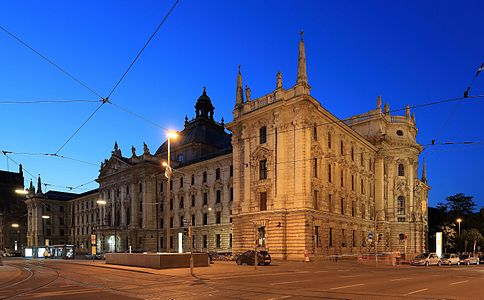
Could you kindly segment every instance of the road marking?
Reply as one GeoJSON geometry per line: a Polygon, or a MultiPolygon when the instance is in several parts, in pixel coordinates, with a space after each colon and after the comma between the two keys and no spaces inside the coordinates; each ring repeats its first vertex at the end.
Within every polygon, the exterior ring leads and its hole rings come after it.
{"type": "Polygon", "coordinates": [[[428,290],[428,288],[423,288],[425,289],[422,289],[410,292],[405,295],[409,295],[417,293],[428,290]]]}
{"type": "Polygon", "coordinates": [[[403,278],[391,279],[390,282],[397,281],[405,280],[412,279],[410,277],[407,277],[403,278]]]}
{"type": "Polygon", "coordinates": [[[335,290],[354,287],[361,286],[365,285],[362,283],[360,284],[358,284],[343,286],[331,288],[328,290],[335,290]]]}
{"type": "Polygon", "coordinates": [[[465,281],[460,281],[448,284],[450,285],[454,285],[464,283],[470,281],[468,280],[463,280],[465,281]]]}
{"type": "Polygon", "coordinates": [[[274,283],[269,284],[271,285],[278,285],[289,284],[294,283],[305,282],[310,281],[313,279],[309,279],[308,280],[304,280],[292,281],[282,282],[274,283]]]}

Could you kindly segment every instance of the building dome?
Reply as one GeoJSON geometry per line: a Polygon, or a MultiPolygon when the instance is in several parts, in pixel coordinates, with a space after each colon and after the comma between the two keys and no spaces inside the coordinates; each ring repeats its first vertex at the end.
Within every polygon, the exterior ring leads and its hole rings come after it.
{"type": "Polygon", "coordinates": [[[214,106],[212,104],[211,100],[207,94],[206,92],[206,88],[204,86],[202,95],[198,98],[198,99],[195,106],[196,114],[196,118],[203,117],[201,118],[213,119],[214,110],[214,106]]]}

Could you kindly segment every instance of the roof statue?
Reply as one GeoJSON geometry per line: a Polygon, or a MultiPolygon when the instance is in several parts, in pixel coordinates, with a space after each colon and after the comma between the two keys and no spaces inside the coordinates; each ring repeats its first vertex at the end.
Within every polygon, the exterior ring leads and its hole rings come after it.
{"type": "Polygon", "coordinates": [[[276,89],[282,89],[283,85],[282,84],[282,75],[280,71],[278,71],[276,77],[276,89]]]}
{"type": "Polygon", "coordinates": [[[131,149],[133,158],[134,157],[136,157],[136,149],[132,144],[131,149]]]}
{"type": "Polygon", "coordinates": [[[249,86],[247,84],[245,89],[246,101],[249,102],[250,102],[251,98],[251,90],[249,86]]]}
{"type": "Polygon", "coordinates": [[[142,154],[149,155],[150,155],[150,151],[146,143],[143,143],[143,151],[144,153],[142,154]]]}

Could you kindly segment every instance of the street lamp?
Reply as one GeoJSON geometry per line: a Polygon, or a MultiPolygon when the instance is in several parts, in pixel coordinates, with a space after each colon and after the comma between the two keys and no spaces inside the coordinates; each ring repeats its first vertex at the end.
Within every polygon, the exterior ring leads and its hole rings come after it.
{"type": "MultiPolygon", "coordinates": [[[[171,234],[170,229],[170,221],[169,223],[170,215],[170,211],[169,206],[171,195],[170,196],[171,190],[171,175],[172,171],[170,163],[171,163],[171,155],[170,151],[171,145],[171,139],[174,139],[178,137],[178,135],[174,130],[169,130],[166,135],[167,135],[167,162],[163,162],[162,165],[166,168],[165,173],[166,178],[167,176],[167,194],[165,206],[165,216],[167,225],[166,228],[166,252],[170,252],[169,238],[171,234]]],[[[158,219],[157,222],[158,225],[158,219]]]]}
{"type": "Polygon", "coordinates": [[[460,231],[462,219],[460,218],[459,217],[456,221],[458,224],[458,234],[460,238],[460,234],[461,230],[460,231]]]}
{"type": "Polygon", "coordinates": [[[16,188],[15,193],[22,195],[27,195],[28,193],[28,191],[23,189],[17,189],[16,188]]]}
{"type": "MultiPolygon", "coordinates": [[[[117,232],[116,215],[117,215],[116,208],[116,202],[117,201],[113,200],[113,204],[114,214],[112,214],[114,219],[114,252],[117,252],[117,232]]],[[[105,200],[98,200],[95,202],[99,205],[103,206],[107,204],[107,201],[105,200]]]]}

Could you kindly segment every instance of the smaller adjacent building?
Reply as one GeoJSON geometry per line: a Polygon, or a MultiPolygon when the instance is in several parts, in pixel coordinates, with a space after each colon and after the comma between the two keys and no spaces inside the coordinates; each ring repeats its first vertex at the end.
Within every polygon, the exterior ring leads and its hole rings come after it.
{"type": "Polygon", "coordinates": [[[19,165],[19,172],[0,171],[0,251],[12,252],[21,251],[26,244],[26,229],[27,231],[26,216],[27,211],[23,202],[25,197],[15,192],[17,190],[23,190],[24,186],[24,181],[22,165],[19,165]]]}

